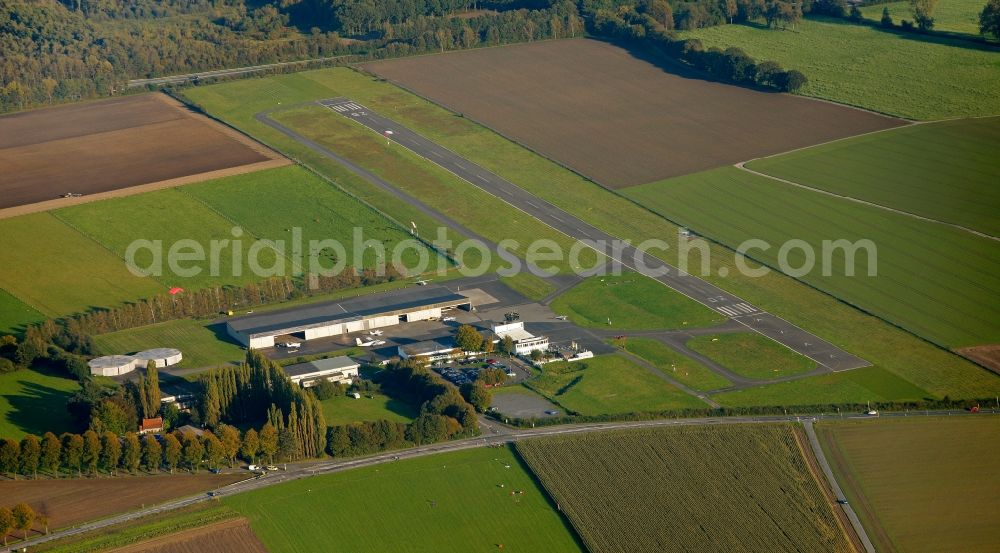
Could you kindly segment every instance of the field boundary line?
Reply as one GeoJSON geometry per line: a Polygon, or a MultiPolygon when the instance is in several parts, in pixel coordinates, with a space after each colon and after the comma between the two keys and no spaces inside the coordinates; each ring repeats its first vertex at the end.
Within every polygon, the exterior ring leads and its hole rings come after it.
{"type": "Polygon", "coordinates": [[[836,193],[775,176],[766,174],[746,167],[745,164],[756,160],[751,160],[734,164],[736,168],[751,174],[831,197],[853,202],[891,212],[900,215],[923,221],[946,226],[970,233],[989,240],[1000,241],[1000,237],[995,236],[960,225],[935,219],[861,199],[836,193]]]}
{"type": "Polygon", "coordinates": [[[721,408],[721,405],[714,401],[706,394],[701,394],[692,388],[671,377],[652,363],[637,355],[626,350],[619,350],[618,354],[643,367],[662,380],[670,384],[689,395],[698,399],[715,409],[721,408]]]}

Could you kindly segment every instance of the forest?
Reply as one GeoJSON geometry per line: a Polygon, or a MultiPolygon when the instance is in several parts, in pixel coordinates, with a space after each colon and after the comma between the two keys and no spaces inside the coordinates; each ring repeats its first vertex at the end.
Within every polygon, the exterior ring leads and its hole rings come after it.
{"type": "Polygon", "coordinates": [[[479,2],[463,0],[280,0],[269,2],[234,0],[134,0],[126,3],[109,0],[67,0],[53,1],[9,0],[0,14],[0,112],[20,110],[51,104],[125,93],[128,80],[224,68],[346,55],[345,60],[367,59],[578,35],[583,33],[583,23],[572,0],[502,0],[479,2]]]}

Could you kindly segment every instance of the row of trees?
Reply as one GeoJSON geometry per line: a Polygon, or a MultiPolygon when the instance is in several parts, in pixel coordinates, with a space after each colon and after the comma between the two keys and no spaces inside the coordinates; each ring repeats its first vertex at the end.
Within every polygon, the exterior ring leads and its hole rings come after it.
{"type": "MultiPolygon", "coordinates": [[[[215,433],[206,431],[200,436],[193,432],[176,431],[159,437],[149,434],[142,436],[132,431],[120,436],[110,431],[98,432],[89,430],[81,434],[65,433],[59,437],[49,431],[41,439],[33,435],[27,435],[20,442],[10,439],[0,440],[0,472],[16,479],[18,475],[36,479],[41,472],[55,478],[64,473],[81,476],[85,473],[94,476],[101,474],[115,475],[120,471],[135,473],[140,469],[155,472],[161,470],[172,472],[181,466],[196,472],[204,462],[214,468],[227,461],[232,465],[242,445],[239,431],[234,427],[222,424],[215,433]]],[[[272,455],[277,452],[276,446],[265,451],[272,455]]],[[[272,426],[270,435],[274,435],[277,444],[277,435],[272,426]]]]}
{"type": "MultiPolygon", "coordinates": [[[[584,12],[589,29],[595,34],[611,38],[650,46],[667,55],[702,71],[708,72],[721,80],[789,92],[794,92],[806,84],[807,76],[796,70],[785,70],[775,61],[756,61],[739,48],[720,49],[715,47],[706,49],[698,39],[677,40],[665,25],[651,15],[646,4],[638,3],[629,8],[613,11],[597,6],[592,6],[584,12]]],[[[778,25],[796,21],[802,14],[798,5],[779,1],[773,1],[762,5],[764,11],[760,13],[772,24],[778,25]]],[[[747,17],[756,18],[757,11],[750,11],[747,17]]]]}
{"type": "Polygon", "coordinates": [[[7,544],[8,534],[13,530],[20,530],[24,532],[23,536],[26,540],[28,532],[33,526],[36,519],[44,525],[47,533],[48,531],[48,518],[44,515],[37,515],[30,506],[22,502],[11,508],[4,506],[0,507],[0,532],[3,536],[3,542],[5,547],[7,544]]]}

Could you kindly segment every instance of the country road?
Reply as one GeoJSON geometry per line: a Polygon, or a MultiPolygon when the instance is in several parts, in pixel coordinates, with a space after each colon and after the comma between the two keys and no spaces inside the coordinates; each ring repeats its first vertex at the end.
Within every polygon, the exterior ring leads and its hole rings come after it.
{"type": "MultiPolygon", "coordinates": [[[[143,509],[54,531],[49,534],[0,548],[0,553],[8,553],[51,541],[77,535],[152,515],[165,512],[235,494],[309,477],[411,458],[548,436],[637,428],[726,424],[752,424],[782,422],[797,422],[821,420],[865,419],[870,417],[863,415],[822,414],[806,416],[786,415],[762,416],[714,417],[574,424],[525,429],[512,428],[491,420],[480,418],[481,436],[434,444],[358,458],[291,465],[291,469],[256,479],[250,479],[228,485],[211,492],[170,501],[143,509]]],[[[959,416],[987,416],[996,412],[973,414],[963,411],[917,411],[881,414],[885,418],[950,415],[959,416]]],[[[841,492],[832,475],[823,470],[839,497],[841,492]]]]}
{"type": "Polygon", "coordinates": [[[867,553],[876,553],[874,546],[861,523],[859,518],[851,505],[846,503],[846,497],[839,485],[818,440],[817,436],[814,430],[812,420],[805,420],[804,427],[814,454],[836,497],[844,502],[839,504],[845,511],[855,531],[867,553]]]}
{"type": "Polygon", "coordinates": [[[195,80],[238,75],[260,72],[276,68],[314,63],[321,63],[351,57],[347,55],[316,58],[303,60],[284,62],[215,70],[159,77],[129,80],[127,84],[128,88],[183,83],[195,80]]]}

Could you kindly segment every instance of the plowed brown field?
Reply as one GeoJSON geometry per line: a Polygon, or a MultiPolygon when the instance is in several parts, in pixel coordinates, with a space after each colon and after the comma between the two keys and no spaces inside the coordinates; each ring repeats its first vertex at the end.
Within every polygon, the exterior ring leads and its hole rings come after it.
{"type": "Polygon", "coordinates": [[[267,551],[251,529],[247,520],[242,518],[237,518],[156,538],[151,540],[112,550],[109,553],[267,553],[267,551]]]}
{"type": "Polygon", "coordinates": [[[653,65],[616,46],[592,40],[576,39],[533,43],[371,63],[364,66],[376,74],[469,117],[609,187],[618,188],[678,176],[858,134],[903,125],[903,121],[839,105],[786,94],[770,93],[704,80],[698,76],[653,65]]]}
{"type": "Polygon", "coordinates": [[[0,210],[42,202],[48,209],[62,204],[52,201],[67,193],[82,194],[76,201],[85,201],[91,196],[136,186],[167,181],[190,182],[192,176],[203,175],[207,178],[288,163],[284,158],[230,129],[192,112],[162,93],[135,96],[31,111],[0,117],[0,210]]]}
{"type": "Polygon", "coordinates": [[[0,482],[0,497],[4,505],[11,506],[20,502],[27,502],[37,513],[48,515],[50,529],[62,527],[119,513],[216,488],[244,479],[248,476],[238,473],[215,475],[206,473],[198,475],[175,474],[154,476],[50,479],[5,481],[0,482]]]}

